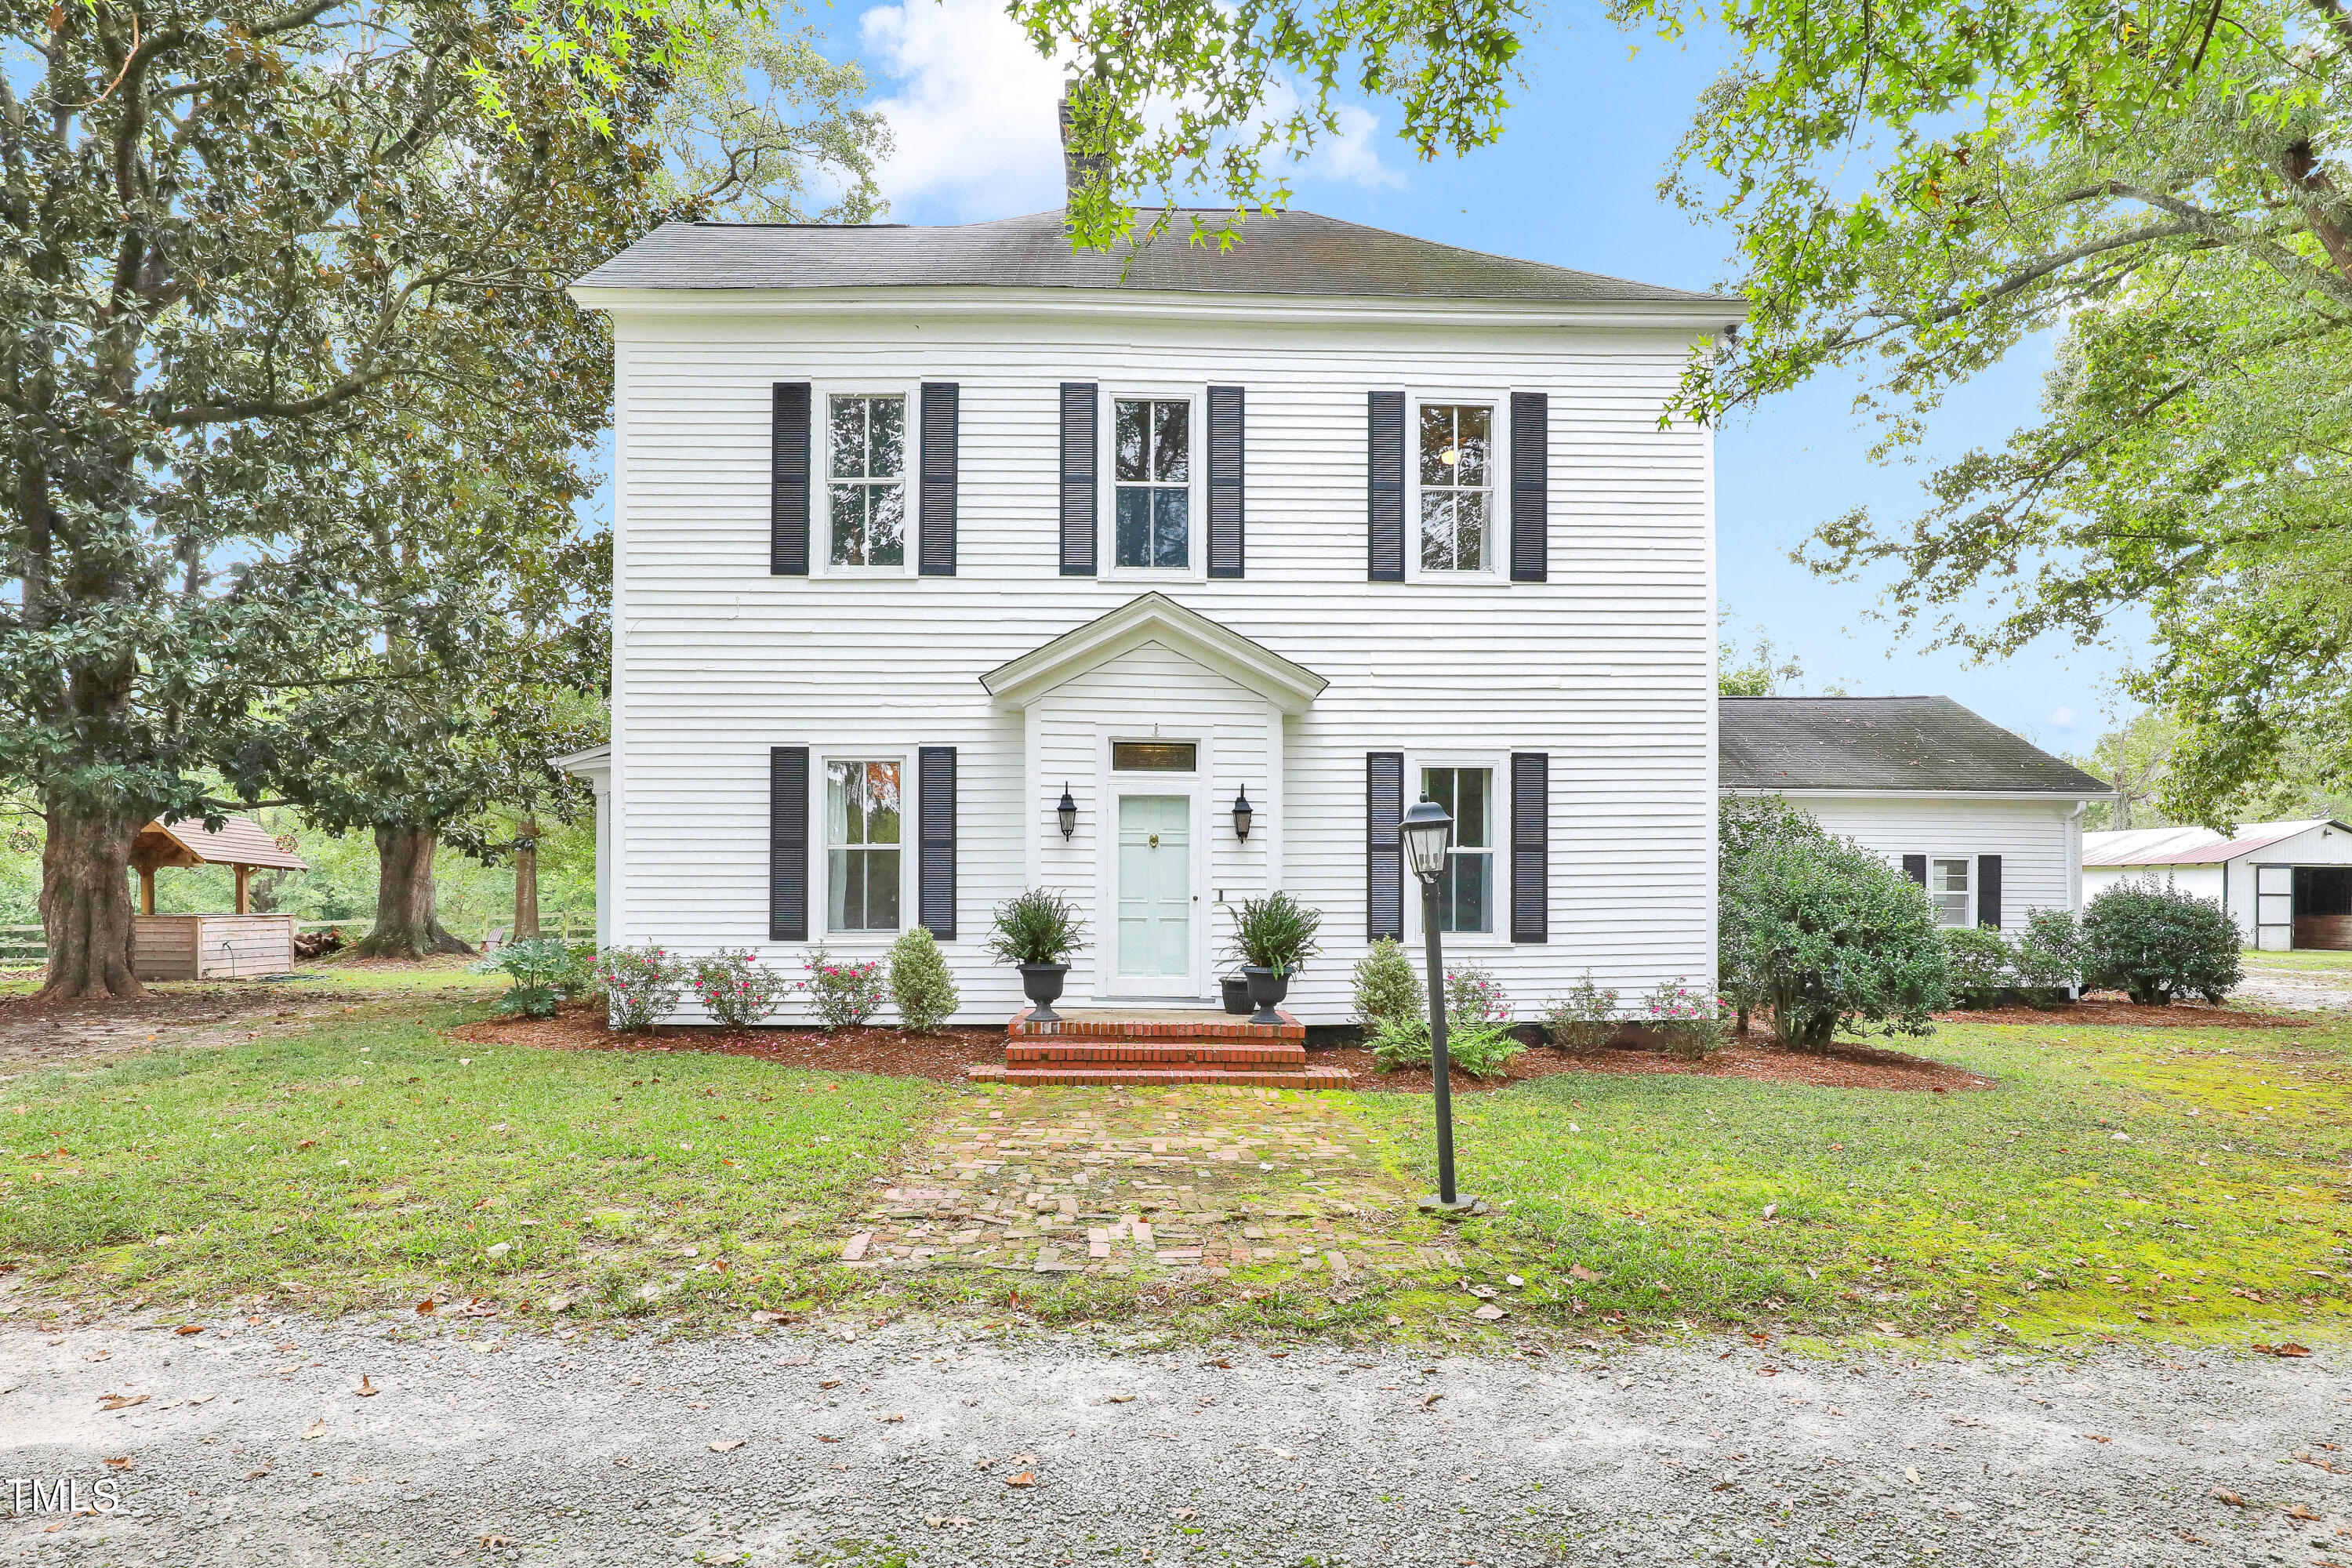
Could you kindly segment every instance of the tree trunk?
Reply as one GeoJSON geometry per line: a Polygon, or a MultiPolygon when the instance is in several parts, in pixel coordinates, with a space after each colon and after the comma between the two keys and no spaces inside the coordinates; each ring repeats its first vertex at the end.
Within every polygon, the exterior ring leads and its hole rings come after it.
{"type": "Polygon", "coordinates": [[[52,802],[48,803],[40,906],[47,950],[47,973],[39,999],[137,998],[145,994],[131,968],[132,910],[128,878],[130,852],[134,837],[149,819],[148,815],[120,810],[89,812],[52,802]]]}
{"type": "Polygon", "coordinates": [[[539,831],[534,818],[525,818],[519,830],[515,858],[515,896],[512,936],[515,941],[528,940],[541,935],[537,855],[539,831]]]}
{"type": "Polygon", "coordinates": [[[476,949],[442,927],[436,915],[433,858],[437,837],[431,827],[415,825],[379,825],[374,831],[381,862],[375,925],[368,937],[356,945],[355,952],[365,956],[416,958],[437,952],[470,953],[476,949]]]}

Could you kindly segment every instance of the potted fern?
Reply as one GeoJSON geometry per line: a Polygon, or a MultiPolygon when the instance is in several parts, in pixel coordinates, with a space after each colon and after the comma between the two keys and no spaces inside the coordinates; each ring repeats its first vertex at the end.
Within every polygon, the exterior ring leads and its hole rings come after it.
{"type": "Polygon", "coordinates": [[[1248,1021],[1256,1024],[1278,1024],[1283,1021],[1276,1007],[1286,998],[1290,977],[1320,951],[1317,938],[1321,916],[1285,892],[1278,891],[1243,902],[1235,909],[1234,931],[1228,944],[1229,953],[1240,962],[1254,1011],[1248,1021]]]}
{"type": "Polygon", "coordinates": [[[1087,927],[1069,900],[1045,889],[1030,889],[997,906],[990,949],[998,961],[1016,965],[1022,973],[1024,994],[1033,1005],[1032,1021],[1056,1022],[1061,1020],[1051,1005],[1062,994],[1070,958],[1082,948],[1087,927]]]}

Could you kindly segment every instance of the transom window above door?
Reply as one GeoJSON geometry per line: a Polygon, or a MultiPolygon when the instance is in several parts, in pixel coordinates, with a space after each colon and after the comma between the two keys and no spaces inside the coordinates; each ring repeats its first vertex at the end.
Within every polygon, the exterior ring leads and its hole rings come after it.
{"type": "Polygon", "coordinates": [[[1466,767],[1433,767],[1422,769],[1422,795],[1445,809],[1455,824],[1446,868],[1436,887],[1440,930],[1448,932],[1490,932],[1494,931],[1494,847],[1491,801],[1494,770],[1466,767]]]}
{"type": "Polygon", "coordinates": [[[901,765],[896,762],[834,762],[827,763],[827,837],[828,930],[837,932],[897,931],[900,924],[901,852],[901,765]]]}
{"type": "Polygon", "coordinates": [[[830,396],[827,413],[827,514],[831,537],[831,563],[835,566],[902,567],[905,562],[905,507],[906,397],[893,394],[830,396]]]}
{"type": "Polygon", "coordinates": [[[1971,924],[1970,906],[1972,861],[1964,858],[1937,858],[1930,861],[1928,889],[1939,926],[1964,927],[1971,924]]]}
{"type": "Polygon", "coordinates": [[[1120,567],[1182,569],[1189,566],[1190,402],[1184,399],[1117,399],[1114,403],[1114,523],[1116,563],[1120,567]]]}
{"type": "Polygon", "coordinates": [[[1418,467],[1421,529],[1420,565],[1423,571],[1483,571],[1487,569],[1492,504],[1492,409],[1490,405],[1425,404],[1420,407],[1418,467]]]}

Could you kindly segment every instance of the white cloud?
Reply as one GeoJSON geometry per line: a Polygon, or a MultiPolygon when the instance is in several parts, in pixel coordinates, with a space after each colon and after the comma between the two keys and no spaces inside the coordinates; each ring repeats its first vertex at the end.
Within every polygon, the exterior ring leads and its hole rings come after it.
{"type": "Polygon", "coordinates": [[[2061,728],[2072,728],[2077,723],[2078,716],[2076,710],[2070,706],[2062,706],[2048,714],[2045,721],[2061,728]]]}
{"type": "Polygon", "coordinates": [[[862,41],[884,74],[898,79],[898,92],[874,105],[890,121],[896,146],[881,174],[883,189],[894,201],[935,197],[960,217],[994,217],[1060,206],[1063,184],[1056,108],[1064,75],[1060,63],[1041,58],[996,0],[905,0],[865,10],[860,21],[862,41]]]}
{"type": "MultiPolygon", "coordinates": [[[[1066,62],[1042,58],[996,0],[901,0],[870,7],[860,17],[861,39],[872,64],[895,81],[897,91],[873,105],[887,117],[897,146],[880,173],[884,193],[897,204],[938,202],[947,216],[977,220],[1060,206],[1064,191],[1057,114],[1066,62]]],[[[1303,177],[1372,187],[1402,186],[1404,176],[1381,161],[1378,117],[1362,108],[1346,104],[1339,109],[1339,133],[1322,142],[1297,173],[1303,177]]],[[[1297,100],[1286,83],[1262,111],[1271,118],[1290,111],[1297,100]]]]}

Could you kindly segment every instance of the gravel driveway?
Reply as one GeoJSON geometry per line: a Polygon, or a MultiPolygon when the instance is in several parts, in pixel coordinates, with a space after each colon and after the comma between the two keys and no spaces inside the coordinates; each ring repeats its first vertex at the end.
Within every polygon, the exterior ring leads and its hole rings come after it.
{"type": "Polygon", "coordinates": [[[0,1329],[0,1555],[29,1563],[803,1563],[988,1564],[1111,1562],[1405,1565],[1622,1563],[2080,1564],[2352,1563],[2352,1384],[2331,1360],[2109,1353],[2081,1361],[1810,1361],[1734,1342],[1520,1361],[1244,1345],[1123,1349],[1087,1334],[1021,1342],[898,1325],[851,1341],[811,1329],[674,1344],[415,1321],[215,1323],[201,1333],[0,1329]],[[120,1483],[120,1509],[76,1517],[43,1511],[11,1479],[120,1483]]]}

